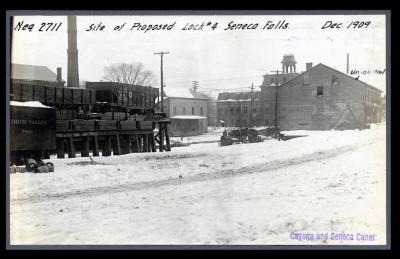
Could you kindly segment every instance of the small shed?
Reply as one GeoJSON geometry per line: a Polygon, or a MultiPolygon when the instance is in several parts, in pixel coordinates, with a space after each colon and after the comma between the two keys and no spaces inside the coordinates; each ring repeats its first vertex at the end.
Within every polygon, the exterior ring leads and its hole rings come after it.
{"type": "Polygon", "coordinates": [[[207,133],[207,117],[192,115],[177,115],[172,117],[171,118],[171,135],[176,137],[179,136],[192,136],[207,133]]]}

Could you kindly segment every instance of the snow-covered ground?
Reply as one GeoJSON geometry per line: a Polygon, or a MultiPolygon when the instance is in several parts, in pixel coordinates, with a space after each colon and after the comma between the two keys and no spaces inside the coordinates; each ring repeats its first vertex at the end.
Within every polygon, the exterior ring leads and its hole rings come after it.
{"type": "Polygon", "coordinates": [[[170,138],[171,142],[171,144],[176,143],[190,144],[205,143],[209,143],[216,142],[220,141],[220,139],[224,130],[225,129],[221,127],[215,128],[217,127],[208,127],[208,132],[200,135],[183,137],[172,137],[170,138]]]}
{"type": "Polygon", "coordinates": [[[216,143],[199,144],[174,148],[171,152],[130,154],[118,156],[89,158],[57,159],[50,160],[55,164],[55,172],[47,174],[10,174],[11,197],[10,226],[11,244],[122,244],[126,245],[145,244],[278,244],[311,245],[318,244],[381,245],[386,243],[386,126],[374,125],[370,130],[328,131],[306,131],[301,134],[307,136],[284,141],[269,140],[261,143],[246,144],[221,147],[216,143]],[[312,234],[314,238],[318,233],[328,233],[328,240],[298,240],[312,234]],[[375,235],[372,241],[355,240],[361,236],[356,233],[375,235]],[[352,234],[354,240],[331,240],[331,233],[342,239],[352,234]]]}

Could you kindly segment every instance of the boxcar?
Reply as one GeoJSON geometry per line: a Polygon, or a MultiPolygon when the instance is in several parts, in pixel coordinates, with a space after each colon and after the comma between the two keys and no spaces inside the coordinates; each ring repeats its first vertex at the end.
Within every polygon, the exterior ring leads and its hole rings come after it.
{"type": "Polygon", "coordinates": [[[38,101],[45,104],[52,105],[87,105],[94,104],[96,96],[95,90],[90,90],[81,88],[63,87],[50,86],[46,85],[41,85],[25,83],[12,83],[11,92],[13,101],[38,101]]]}
{"type": "Polygon", "coordinates": [[[43,153],[50,153],[56,150],[56,109],[42,105],[37,102],[30,102],[29,104],[12,101],[10,107],[10,140],[11,162],[15,164],[28,156],[32,155],[39,157],[43,155],[43,153]]]}
{"type": "Polygon", "coordinates": [[[155,100],[159,97],[158,88],[155,88],[147,86],[132,85],[119,83],[109,82],[86,82],[86,88],[96,90],[96,102],[105,102],[113,104],[122,107],[135,110],[136,109],[149,110],[154,109],[155,105],[155,100]]]}

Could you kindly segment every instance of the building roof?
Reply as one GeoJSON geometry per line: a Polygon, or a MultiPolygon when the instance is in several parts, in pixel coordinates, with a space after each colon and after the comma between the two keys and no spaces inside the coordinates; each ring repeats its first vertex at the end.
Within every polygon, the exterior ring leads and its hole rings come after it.
{"type": "Polygon", "coordinates": [[[204,99],[208,99],[208,97],[204,94],[196,92],[193,90],[189,88],[180,88],[168,87],[168,86],[164,88],[164,92],[165,92],[167,98],[189,98],[204,99]]]}
{"type": "Polygon", "coordinates": [[[291,79],[299,75],[301,73],[286,73],[284,74],[277,74],[279,75],[273,74],[267,74],[263,75],[264,78],[261,86],[265,86],[266,87],[271,86],[275,86],[276,82],[276,79],[278,79],[278,85],[279,85],[290,80],[291,79]],[[271,81],[272,78],[272,83],[271,81]]]}
{"type": "Polygon", "coordinates": [[[57,74],[50,70],[48,67],[44,66],[29,65],[23,64],[11,64],[11,79],[37,80],[43,81],[47,81],[58,82],[57,79],[57,74]]]}
{"type": "MultiPolygon", "coordinates": [[[[328,69],[335,71],[335,72],[345,76],[351,78],[355,80],[356,79],[347,74],[321,63],[320,63],[316,65],[302,73],[292,78],[284,83],[283,83],[279,86],[282,86],[289,83],[290,82],[316,68],[322,66],[328,69]]],[[[367,83],[360,80],[357,81],[364,84],[365,84],[366,87],[371,88],[380,92],[384,92],[383,91],[371,85],[367,84],[367,83]]]]}
{"type": "Polygon", "coordinates": [[[295,64],[298,62],[296,62],[293,54],[285,54],[282,61],[280,62],[283,64],[295,64]]]}
{"type": "MultiPolygon", "coordinates": [[[[251,101],[251,93],[250,91],[248,92],[227,92],[219,93],[218,97],[217,102],[232,101],[251,101]]],[[[253,94],[253,101],[257,101],[260,99],[261,93],[260,91],[254,91],[253,94]]]]}

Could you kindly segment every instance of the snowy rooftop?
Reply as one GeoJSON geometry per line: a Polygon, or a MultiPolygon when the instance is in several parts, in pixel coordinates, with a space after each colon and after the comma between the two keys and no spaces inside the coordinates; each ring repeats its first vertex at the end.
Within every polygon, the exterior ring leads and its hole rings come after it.
{"type": "Polygon", "coordinates": [[[248,92],[227,92],[219,93],[217,101],[250,101],[251,96],[253,99],[259,99],[261,96],[261,92],[259,91],[254,91],[252,94],[249,90],[248,92]]]}
{"type": "Polygon", "coordinates": [[[13,106],[17,106],[32,107],[47,108],[51,108],[53,107],[46,106],[41,103],[37,101],[18,102],[16,101],[10,101],[10,105],[13,106]]]}
{"type": "Polygon", "coordinates": [[[179,115],[171,117],[171,119],[205,119],[207,118],[202,116],[188,115],[179,115]]]}
{"type": "Polygon", "coordinates": [[[14,79],[38,80],[45,81],[52,81],[57,82],[57,74],[55,73],[47,67],[45,66],[30,65],[24,64],[13,64],[15,63],[11,64],[11,78],[14,79]]]}
{"type": "Polygon", "coordinates": [[[207,99],[207,96],[203,95],[205,94],[198,93],[188,88],[179,88],[169,87],[165,87],[164,89],[164,93],[165,91],[167,97],[184,98],[198,98],[207,99]]]}

